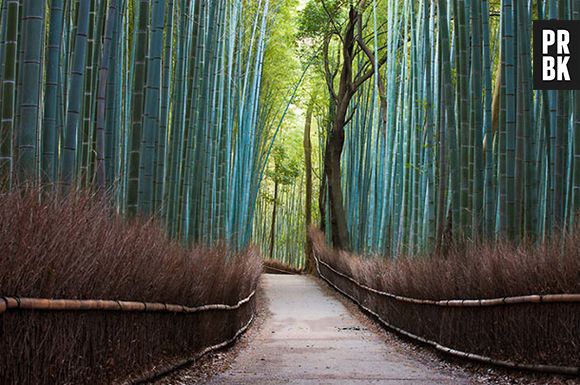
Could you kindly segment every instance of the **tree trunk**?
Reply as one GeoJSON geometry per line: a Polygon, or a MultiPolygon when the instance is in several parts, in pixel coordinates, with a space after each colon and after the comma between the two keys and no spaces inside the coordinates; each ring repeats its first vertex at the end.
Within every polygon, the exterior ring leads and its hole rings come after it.
{"type": "Polygon", "coordinates": [[[321,232],[326,233],[326,201],[327,187],[326,189],[327,184],[326,177],[325,178],[326,173],[325,166],[323,166],[323,175],[321,178],[320,184],[318,201],[319,205],[320,221],[319,227],[321,232]]]}
{"type": "MultiPolygon", "coordinates": [[[[319,206],[320,220],[320,232],[326,233],[326,222],[327,214],[326,216],[327,200],[327,179],[326,177],[327,173],[326,169],[325,162],[323,162],[322,166],[322,170],[320,181],[318,201],[319,206]]],[[[326,136],[324,139],[324,148],[328,148],[329,132],[331,131],[336,109],[335,105],[336,103],[333,95],[329,98],[328,109],[328,119],[325,125],[326,125],[324,129],[326,136]]]]}
{"type": "Polygon", "coordinates": [[[308,234],[309,228],[312,222],[312,149],[310,136],[313,110],[313,102],[311,98],[307,111],[304,133],[304,142],[303,140],[305,159],[306,194],[305,211],[305,223],[307,235],[305,245],[305,266],[306,272],[310,274],[314,273],[314,267],[312,251],[312,242],[308,234]]]}
{"type": "MultiPolygon", "coordinates": [[[[356,86],[353,82],[353,66],[355,38],[355,27],[360,16],[355,9],[351,8],[348,22],[342,42],[342,55],[343,59],[338,94],[334,94],[333,88],[330,92],[334,97],[336,108],[333,125],[329,133],[325,154],[325,172],[327,177],[329,197],[331,234],[334,247],[345,250],[349,250],[349,239],[346,215],[344,208],[341,186],[341,157],[344,143],[348,109],[350,101],[356,90],[356,86]]],[[[330,87],[332,83],[328,82],[330,87]]]]}
{"type": "Polygon", "coordinates": [[[274,192],[273,206],[272,215],[271,227],[270,236],[270,240],[269,259],[273,259],[274,248],[275,242],[275,236],[276,216],[278,196],[279,185],[278,181],[275,181],[274,192]]]}
{"type": "MultiPolygon", "coordinates": [[[[344,131],[342,137],[335,132],[331,131],[325,154],[325,168],[328,186],[328,198],[329,198],[331,234],[334,247],[345,250],[349,249],[349,240],[346,216],[343,203],[343,196],[341,186],[341,157],[344,141],[344,131]]],[[[341,125],[340,121],[335,121],[336,125],[341,125]]]]}

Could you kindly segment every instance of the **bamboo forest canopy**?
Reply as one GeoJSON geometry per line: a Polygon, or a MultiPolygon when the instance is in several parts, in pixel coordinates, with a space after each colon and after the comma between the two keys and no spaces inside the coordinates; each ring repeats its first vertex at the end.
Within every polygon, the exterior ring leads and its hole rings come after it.
{"type": "Polygon", "coordinates": [[[532,19],[580,19],[580,0],[56,0],[0,0],[0,180],[4,189],[32,182],[61,193],[74,188],[93,188],[106,193],[118,211],[127,216],[155,216],[164,222],[169,233],[187,243],[211,243],[224,239],[233,247],[245,247],[252,239],[271,257],[300,265],[309,250],[305,227],[317,222],[337,248],[391,255],[420,253],[445,247],[451,239],[490,240],[541,240],[575,225],[580,207],[580,98],[577,91],[533,91],[531,61],[532,19]]]}
{"type": "Polygon", "coordinates": [[[281,2],[274,0],[75,0],[2,0],[1,5],[1,87],[0,176],[4,188],[30,182],[52,185],[57,190],[92,187],[107,191],[119,211],[128,215],[155,215],[165,222],[170,233],[188,242],[211,242],[223,239],[240,248],[249,242],[261,171],[265,167],[269,125],[268,111],[273,108],[262,95],[262,78],[267,41],[281,2]]]}
{"type": "Polygon", "coordinates": [[[336,247],[395,255],[402,253],[412,254],[440,247],[452,237],[473,240],[507,238],[512,240],[543,239],[556,231],[569,229],[577,218],[580,207],[580,97],[577,91],[534,91],[532,81],[531,37],[532,19],[580,19],[580,1],[532,0],[525,1],[401,0],[312,0],[307,3],[300,20],[300,38],[319,49],[317,69],[327,90],[323,186],[321,190],[323,226],[336,247]]]}

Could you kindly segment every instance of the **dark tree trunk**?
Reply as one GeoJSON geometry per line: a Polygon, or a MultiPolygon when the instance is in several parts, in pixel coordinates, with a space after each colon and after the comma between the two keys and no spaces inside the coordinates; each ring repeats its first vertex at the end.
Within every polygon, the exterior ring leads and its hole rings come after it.
{"type": "Polygon", "coordinates": [[[313,101],[311,100],[308,106],[305,125],[303,142],[305,158],[306,195],[305,212],[305,223],[307,235],[305,245],[305,266],[306,272],[311,274],[314,273],[314,267],[312,251],[312,242],[308,234],[309,228],[312,222],[312,189],[313,191],[312,183],[312,149],[310,136],[313,111],[313,101]]]}
{"type": "Polygon", "coordinates": [[[324,162],[324,168],[328,186],[328,194],[330,213],[331,236],[334,246],[341,249],[348,250],[350,246],[346,215],[341,187],[341,158],[345,137],[345,127],[351,118],[347,117],[351,100],[354,95],[361,86],[374,75],[378,76],[378,82],[381,104],[386,113],[386,96],[384,92],[385,88],[379,73],[375,69],[382,67],[386,61],[386,55],[379,59],[375,57],[375,53],[366,43],[363,34],[362,13],[366,6],[366,2],[362,0],[356,8],[351,6],[348,21],[341,37],[342,61],[340,68],[340,77],[338,87],[338,92],[335,92],[334,80],[339,70],[331,71],[329,49],[331,36],[327,38],[323,47],[325,59],[325,73],[326,81],[331,97],[331,107],[333,122],[328,134],[324,162]],[[369,69],[363,73],[358,73],[353,77],[353,65],[355,57],[355,45],[368,59],[369,69]]]}
{"type": "Polygon", "coordinates": [[[344,132],[342,136],[333,131],[330,134],[325,154],[325,168],[328,186],[328,196],[329,200],[331,233],[333,244],[337,248],[345,250],[349,248],[349,238],[346,218],[346,214],[344,208],[342,191],[341,186],[341,156],[344,143],[344,132]]]}
{"type": "MultiPolygon", "coordinates": [[[[322,172],[320,184],[319,189],[319,194],[318,198],[320,217],[320,230],[324,233],[326,233],[327,205],[327,173],[326,168],[325,161],[323,161],[322,168],[322,172]]],[[[328,147],[328,143],[329,133],[331,131],[334,120],[336,105],[335,99],[332,95],[329,99],[328,108],[328,119],[325,125],[325,131],[326,135],[325,139],[325,145],[324,149],[328,147]]]]}
{"type": "Polygon", "coordinates": [[[273,259],[274,248],[275,242],[275,236],[276,216],[278,196],[278,191],[279,185],[278,181],[275,181],[274,194],[272,217],[271,225],[270,238],[269,259],[273,259]]]}
{"type": "MultiPolygon", "coordinates": [[[[327,187],[326,176],[326,170],[325,169],[322,177],[320,184],[318,202],[319,202],[320,222],[319,227],[323,234],[326,230],[326,196],[327,192],[326,185],[327,187]]],[[[323,166],[324,169],[326,168],[323,166]]]]}
{"type": "Polygon", "coordinates": [[[355,28],[359,15],[355,9],[351,8],[349,18],[342,41],[342,66],[338,94],[334,95],[334,100],[336,104],[336,110],[333,124],[329,133],[324,159],[328,188],[328,196],[329,200],[331,233],[333,244],[336,248],[349,250],[349,236],[341,186],[341,157],[343,149],[345,136],[344,128],[345,128],[349,104],[355,90],[353,83],[353,54],[355,42],[355,28]]]}

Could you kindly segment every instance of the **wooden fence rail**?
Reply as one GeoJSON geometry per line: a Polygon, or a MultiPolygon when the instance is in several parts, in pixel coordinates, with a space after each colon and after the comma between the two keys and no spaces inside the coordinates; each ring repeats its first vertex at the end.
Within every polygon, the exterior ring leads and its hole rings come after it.
{"type": "Polygon", "coordinates": [[[250,301],[255,294],[255,289],[246,297],[234,305],[220,304],[211,304],[195,307],[172,304],[114,300],[85,300],[63,299],[28,298],[10,297],[0,297],[0,314],[10,310],[32,310],[55,311],[115,311],[138,312],[158,312],[181,313],[194,313],[215,310],[235,310],[244,304],[250,301]]]}
{"type": "Polygon", "coordinates": [[[254,291],[234,304],[209,304],[195,307],[173,304],[115,300],[0,297],[0,344],[3,352],[0,356],[0,383],[8,385],[47,385],[57,383],[90,383],[100,385],[115,383],[131,384],[146,383],[195,361],[204,355],[233,343],[251,325],[255,315],[256,290],[254,285],[254,291]]]}
{"type": "MultiPolygon", "coordinates": [[[[520,369],[546,373],[579,376],[580,372],[580,366],[563,366],[557,365],[524,363],[494,358],[487,356],[463,351],[446,346],[433,339],[427,338],[416,333],[412,333],[402,327],[386,320],[387,316],[378,312],[385,313],[386,306],[382,307],[374,300],[367,299],[364,295],[349,291],[346,287],[342,286],[322,271],[324,269],[338,277],[349,282],[367,293],[371,293],[381,298],[407,305],[446,308],[473,308],[484,308],[528,304],[532,305],[549,304],[580,304],[580,294],[565,294],[533,295],[509,297],[486,299],[476,299],[430,300],[411,298],[380,291],[362,284],[352,277],[339,271],[321,259],[314,253],[318,275],[332,287],[356,303],[360,307],[375,318],[386,327],[409,338],[431,346],[437,350],[450,355],[482,363],[513,369],[520,369]],[[356,297],[361,297],[368,300],[361,300],[356,297]]],[[[580,324],[575,326],[580,329],[580,324]]],[[[580,332],[577,328],[576,333],[580,332]]]]}
{"type": "Polygon", "coordinates": [[[355,284],[364,290],[399,301],[417,304],[432,305],[446,307],[481,307],[490,306],[511,305],[527,303],[558,303],[573,302],[580,303],[580,294],[557,294],[537,295],[515,296],[486,299],[461,299],[437,300],[419,299],[401,296],[386,292],[377,290],[361,283],[349,276],[335,269],[327,263],[317,258],[317,262],[323,265],[336,274],[342,276],[355,284]]]}

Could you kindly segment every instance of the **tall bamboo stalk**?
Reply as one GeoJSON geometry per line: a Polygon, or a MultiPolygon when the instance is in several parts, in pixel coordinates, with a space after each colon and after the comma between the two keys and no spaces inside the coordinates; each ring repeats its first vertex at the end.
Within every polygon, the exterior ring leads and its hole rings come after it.
{"type": "Polygon", "coordinates": [[[4,57],[2,83],[2,117],[0,135],[0,183],[3,189],[12,187],[13,167],[14,157],[13,153],[14,117],[15,112],[16,82],[16,70],[18,61],[17,57],[18,47],[19,5],[19,0],[8,0],[7,3],[6,31],[4,49],[4,57]]]}
{"type": "Polygon", "coordinates": [[[61,65],[61,46],[63,38],[62,36],[64,20],[64,2],[61,0],[55,0],[51,2],[50,11],[50,15],[46,77],[45,104],[42,138],[42,154],[41,175],[43,183],[52,183],[56,180],[57,172],[58,149],[57,144],[58,138],[58,134],[61,128],[58,124],[59,118],[57,117],[61,114],[58,103],[59,81],[60,76],[59,73],[61,65]]]}
{"type": "Polygon", "coordinates": [[[39,126],[41,117],[40,102],[43,58],[43,40],[44,30],[45,8],[42,2],[31,0],[25,0],[23,9],[22,28],[23,54],[22,59],[22,82],[19,102],[21,116],[16,130],[17,146],[17,173],[19,181],[38,180],[37,174],[39,169],[37,159],[39,126]]]}
{"type": "Polygon", "coordinates": [[[66,124],[64,136],[64,144],[62,148],[62,155],[61,176],[64,187],[70,187],[76,178],[77,152],[77,142],[81,119],[81,106],[85,73],[85,66],[90,6],[90,0],[80,0],[78,10],[77,23],[70,79],[70,86],[68,92],[68,105],[66,115],[66,124]]]}

